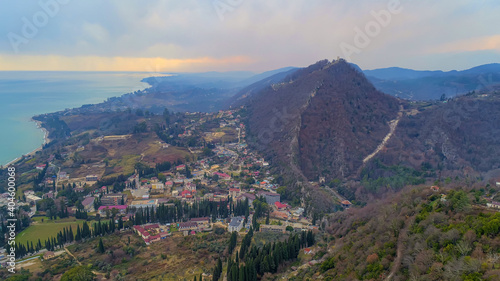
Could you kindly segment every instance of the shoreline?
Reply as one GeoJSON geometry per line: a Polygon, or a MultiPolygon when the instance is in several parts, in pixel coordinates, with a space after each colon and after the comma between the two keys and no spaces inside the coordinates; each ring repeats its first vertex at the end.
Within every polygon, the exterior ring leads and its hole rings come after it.
{"type": "Polygon", "coordinates": [[[1,168],[4,169],[20,160],[21,159],[26,156],[33,156],[39,151],[43,150],[43,146],[51,141],[48,137],[49,132],[43,127],[43,123],[41,121],[35,120],[32,118],[28,121],[36,123],[38,129],[41,129],[44,134],[43,141],[43,143],[32,151],[28,153],[21,155],[23,156],[18,157],[4,165],[1,165],[1,168]]]}
{"type": "MultiPolygon", "coordinates": [[[[48,138],[49,134],[48,130],[43,127],[43,123],[41,121],[35,120],[34,121],[33,117],[28,121],[37,123],[37,128],[42,130],[44,135],[43,139],[43,143],[37,148],[30,152],[26,154],[22,154],[22,155],[5,164],[4,165],[0,163],[0,169],[4,169],[11,165],[15,163],[26,156],[33,155],[37,152],[42,150],[44,146],[52,141],[48,138]]],[[[150,88],[153,86],[147,82],[143,82],[143,80],[149,78],[156,77],[156,74],[160,74],[157,76],[171,76],[174,74],[154,73],[146,72],[148,73],[136,72],[122,72],[118,71],[118,72],[111,71],[110,73],[117,73],[121,74],[125,73],[126,74],[130,73],[134,74],[138,73],[141,78],[140,78],[139,82],[144,84],[139,91],[142,91],[150,88]],[[154,74],[153,76],[150,74],[154,74]]],[[[121,93],[118,95],[112,97],[120,97],[128,93],[121,93]]],[[[94,105],[102,103],[106,101],[102,101],[94,104],[94,105]]],[[[89,73],[94,73],[94,71],[90,71],[89,73]]],[[[82,108],[81,107],[74,107],[76,108],[82,108]]],[[[49,114],[51,113],[46,113],[49,114]]]]}

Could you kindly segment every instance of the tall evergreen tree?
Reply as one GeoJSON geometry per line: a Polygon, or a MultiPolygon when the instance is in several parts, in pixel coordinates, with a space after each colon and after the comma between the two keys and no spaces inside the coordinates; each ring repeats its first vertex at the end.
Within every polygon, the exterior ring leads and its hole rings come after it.
{"type": "Polygon", "coordinates": [[[98,248],[98,252],[100,253],[104,253],[105,251],[104,244],[103,246],[102,238],[100,238],[99,241],[98,248]]]}

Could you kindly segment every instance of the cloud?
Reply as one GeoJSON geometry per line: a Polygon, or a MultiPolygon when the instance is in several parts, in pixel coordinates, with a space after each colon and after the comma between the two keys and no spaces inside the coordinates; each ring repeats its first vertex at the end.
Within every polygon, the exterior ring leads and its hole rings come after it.
{"type": "MultiPolygon", "coordinates": [[[[23,18],[32,21],[35,14],[43,10],[38,1],[4,1],[0,16],[0,55],[13,61],[16,56],[56,57],[70,61],[76,57],[89,57],[102,58],[103,62],[110,63],[109,69],[117,68],[116,58],[159,58],[184,61],[202,58],[214,58],[213,70],[222,70],[230,68],[228,64],[214,63],[228,58],[243,57],[247,60],[234,62],[234,69],[251,70],[266,70],[286,66],[304,66],[325,58],[331,59],[342,55],[339,45],[343,42],[352,42],[355,35],[354,27],[362,28],[373,19],[372,13],[387,9],[388,2],[396,0],[359,0],[355,2],[344,0],[321,1],[299,0],[290,1],[284,0],[201,0],[127,1],[113,0],[107,1],[87,0],[83,1],[70,1],[59,9],[28,43],[19,45],[19,53],[15,53],[6,35],[12,33],[22,35],[23,18]],[[223,14],[222,19],[214,3],[224,3],[229,7],[223,14]]],[[[496,38],[498,32],[500,5],[497,0],[448,0],[438,1],[424,0],[418,1],[400,0],[403,12],[393,16],[389,25],[383,29],[361,53],[352,57],[353,61],[365,68],[404,65],[411,67],[416,56],[419,62],[433,65],[435,52],[451,50],[454,43],[468,42],[473,38],[496,38]]],[[[182,63],[178,67],[192,66],[194,71],[211,63],[182,63]]],[[[35,62],[25,61],[27,69],[43,67],[35,62]]],[[[106,67],[94,62],[80,66],[85,70],[94,65],[101,69],[106,67]]],[[[80,67],[59,61],[58,65],[74,68],[80,67]]],[[[451,67],[453,60],[438,67],[444,69],[451,67]]],[[[473,61],[477,58],[471,52],[469,60],[473,61]]],[[[41,0],[41,2],[54,2],[60,0],[41,0]]],[[[462,50],[473,50],[472,45],[462,50]]],[[[490,47],[495,47],[495,40],[490,47]]]]}
{"type": "Polygon", "coordinates": [[[108,37],[109,39],[109,35],[106,29],[105,29],[99,24],[97,24],[85,22],[82,27],[82,35],[94,41],[105,41],[108,37]]]}
{"type": "Polygon", "coordinates": [[[442,53],[461,52],[465,52],[482,51],[489,50],[496,51],[500,53],[500,35],[495,35],[493,36],[488,36],[477,38],[473,38],[456,41],[452,42],[448,42],[441,45],[434,46],[427,51],[430,53],[442,53]]]}

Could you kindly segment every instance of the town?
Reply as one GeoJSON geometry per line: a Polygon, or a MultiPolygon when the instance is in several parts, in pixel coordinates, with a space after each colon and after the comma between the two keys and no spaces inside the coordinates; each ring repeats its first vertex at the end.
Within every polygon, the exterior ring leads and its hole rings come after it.
{"type": "MultiPolygon", "coordinates": [[[[133,173],[129,175],[106,176],[106,159],[93,164],[67,165],[68,158],[71,162],[86,150],[93,149],[98,145],[130,140],[131,135],[98,136],[85,143],[74,144],[66,147],[59,155],[51,154],[43,161],[37,156],[25,156],[23,160],[31,165],[36,174],[34,188],[26,188],[18,198],[19,215],[25,222],[20,230],[26,229],[18,235],[21,240],[28,231],[50,221],[57,222],[73,218],[85,224],[93,232],[101,228],[101,222],[109,228],[118,231],[132,231],[147,245],[155,244],[161,240],[194,235],[212,231],[216,228],[238,233],[243,236],[250,231],[281,233],[319,231],[312,218],[307,218],[305,208],[298,202],[282,202],[283,188],[273,173],[270,164],[247,146],[245,128],[236,109],[211,114],[201,113],[185,113],[174,126],[183,128],[174,135],[165,136],[160,132],[155,132],[160,139],[151,143],[161,152],[173,149],[185,142],[194,142],[188,147],[189,155],[176,161],[157,161],[154,166],[138,161],[133,164],[133,173]],[[216,130],[205,131],[207,120],[218,125],[216,130]],[[193,141],[193,136],[203,141],[193,141]],[[224,139],[231,134],[233,139],[224,139]],[[82,170],[90,172],[83,175],[82,170]]],[[[18,258],[38,256],[49,259],[60,255],[65,247],[85,237],[82,226],[71,225],[60,233],[56,232],[33,241],[20,242],[16,253],[18,258]],[[70,234],[77,233],[76,238],[65,238],[70,234]]],[[[142,154],[139,160],[155,156],[142,154]]],[[[5,205],[7,201],[0,199],[0,204],[5,205]]]]}

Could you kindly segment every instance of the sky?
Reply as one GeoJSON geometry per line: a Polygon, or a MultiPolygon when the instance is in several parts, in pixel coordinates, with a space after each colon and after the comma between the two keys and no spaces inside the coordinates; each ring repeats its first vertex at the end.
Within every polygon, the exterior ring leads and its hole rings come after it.
{"type": "Polygon", "coordinates": [[[0,70],[126,71],[157,72],[190,72],[243,70],[258,72],[289,66],[307,66],[319,60],[343,57],[365,69],[371,69],[395,66],[423,70],[461,70],[483,64],[500,62],[500,1],[494,0],[383,0],[188,0],[140,1],[118,0],[101,1],[93,0],[46,0],[32,1],[0,0],[0,70]]]}

